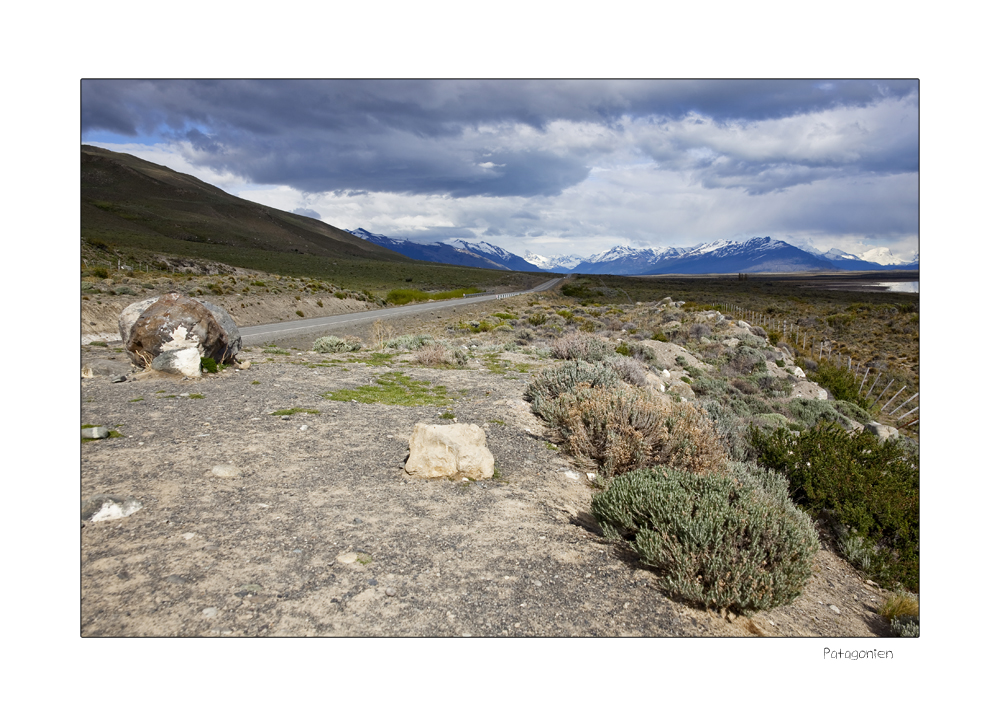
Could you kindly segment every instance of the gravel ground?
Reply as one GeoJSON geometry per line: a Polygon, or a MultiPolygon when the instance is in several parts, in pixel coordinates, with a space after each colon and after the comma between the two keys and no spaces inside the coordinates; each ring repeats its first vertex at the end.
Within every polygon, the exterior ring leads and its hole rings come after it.
{"type": "MultiPolygon", "coordinates": [[[[831,552],[821,551],[808,590],[791,605],[729,622],[720,614],[670,600],[656,585],[656,575],[602,539],[588,512],[592,490],[584,475],[566,476],[573,466],[545,440],[544,428],[521,398],[527,380],[544,362],[519,354],[500,355],[530,372],[493,373],[473,362],[465,370],[437,370],[408,364],[404,353],[389,367],[347,362],[316,368],[317,354],[294,351],[288,356],[253,352],[249,371],[228,370],[196,380],[160,378],[113,383],[107,376],[82,380],[82,422],[115,429],[123,436],[82,444],[82,500],[100,492],[139,499],[143,509],[123,519],[81,523],[82,635],[87,636],[247,635],[414,636],[864,636],[888,634],[884,621],[873,613],[882,593],[831,552]],[[500,475],[482,482],[423,481],[402,471],[411,430],[416,422],[444,423],[443,410],[483,427],[500,475]],[[395,406],[329,401],[322,393],[371,383],[377,375],[395,371],[448,388],[449,406],[395,406]],[[296,407],[319,413],[298,413],[285,420],[270,413],[296,407]],[[237,477],[215,477],[213,466],[234,466],[237,477]]],[[[84,359],[124,359],[112,347],[87,349],[84,359]]]]}

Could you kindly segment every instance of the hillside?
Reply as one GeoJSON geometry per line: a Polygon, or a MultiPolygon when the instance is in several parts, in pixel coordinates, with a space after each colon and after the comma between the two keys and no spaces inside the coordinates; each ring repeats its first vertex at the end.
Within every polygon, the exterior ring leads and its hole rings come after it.
{"type": "Polygon", "coordinates": [[[212,244],[235,248],[310,255],[329,258],[373,259],[386,261],[412,263],[411,259],[318,220],[272,208],[236,197],[198,179],[126,154],[85,145],[81,149],[81,236],[86,239],[107,241],[147,249],[166,249],[183,254],[183,242],[191,244],[212,244]]]}

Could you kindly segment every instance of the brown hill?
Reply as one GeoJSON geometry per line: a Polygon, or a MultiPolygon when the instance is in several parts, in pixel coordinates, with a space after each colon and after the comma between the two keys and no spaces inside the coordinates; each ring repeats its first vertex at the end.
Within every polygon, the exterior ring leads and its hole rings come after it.
{"type": "Polygon", "coordinates": [[[81,149],[81,236],[86,239],[99,240],[152,249],[178,241],[336,258],[373,259],[409,263],[414,261],[395,252],[368,242],[318,220],[272,208],[233,196],[196,178],[130,155],[85,145],[81,149]]]}

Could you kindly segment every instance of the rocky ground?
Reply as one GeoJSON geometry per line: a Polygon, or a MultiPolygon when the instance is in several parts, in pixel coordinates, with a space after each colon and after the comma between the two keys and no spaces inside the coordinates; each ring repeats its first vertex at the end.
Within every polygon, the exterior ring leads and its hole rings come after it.
{"type": "MultiPolygon", "coordinates": [[[[122,436],[82,443],[81,499],[99,492],[138,499],[143,508],[123,519],[81,523],[81,633],[86,636],[284,636],[887,636],[888,624],[874,612],[885,594],[824,545],[805,593],[788,606],[735,618],[673,601],[658,588],[656,575],[605,541],[588,513],[593,487],[546,438],[545,429],[521,398],[530,375],[552,361],[520,352],[502,352],[488,359],[481,349],[464,369],[437,369],[411,364],[409,351],[391,351],[388,359],[362,353],[321,356],[304,350],[253,349],[249,371],[229,370],[195,380],[136,376],[115,384],[107,374],[82,380],[82,424],[107,426],[122,436]],[[402,469],[414,423],[448,423],[442,412],[483,427],[497,466],[495,478],[479,482],[422,481],[408,476],[402,469]],[[377,377],[395,371],[444,389],[448,404],[404,406],[330,401],[323,393],[372,384],[377,377]],[[293,408],[313,411],[277,417],[274,412],[293,408]]],[[[126,362],[119,344],[84,347],[83,359],[126,362]]]]}

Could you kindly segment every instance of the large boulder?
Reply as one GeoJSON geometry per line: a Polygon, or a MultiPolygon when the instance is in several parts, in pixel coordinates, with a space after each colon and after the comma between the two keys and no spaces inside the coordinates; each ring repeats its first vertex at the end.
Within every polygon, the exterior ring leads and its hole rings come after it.
{"type": "Polygon", "coordinates": [[[120,314],[118,321],[119,334],[124,345],[127,345],[129,337],[132,327],[143,312],[157,301],[160,297],[154,297],[133,303],[125,307],[120,314]]]}
{"type": "Polygon", "coordinates": [[[874,435],[878,438],[879,442],[883,442],[887,440],[895,440],[899,438],[899,431],[895,427],[883,425],[877,422],[873,421],[864,425],[864,430],[874,435]]]}
{"type": "Polygon", "coordinates": [[[200,372],[200,357],[210,357],[219,363],[233,363],[242,345],[240,333],[234,321],[225,310],[206,301],[201,301],[174,292],[155,299],[150,299],[128,306],[119,317],[119,327],[126,350],[132,362],[142,367],[152,364],[154,368],[196,377],[200,372]],[[168,354],[163,360],[155,361],[161,354],[168,354]]]}
{"type": "Polygon", "coordinates": [[[405,465],[405,471],[411,475],[424,478],[444,478],[478,480],[491,478],[494,473],[494,458],[486,446],[485,431],[475,424],[432,425],[417,423],[409,439],[410,455],[405,465]]]}

